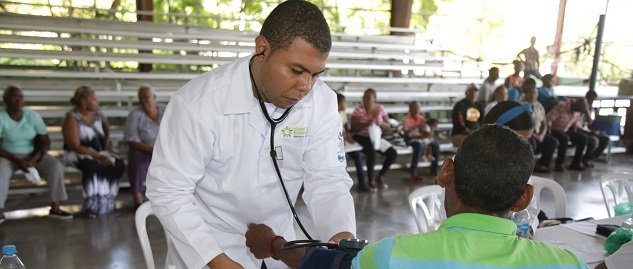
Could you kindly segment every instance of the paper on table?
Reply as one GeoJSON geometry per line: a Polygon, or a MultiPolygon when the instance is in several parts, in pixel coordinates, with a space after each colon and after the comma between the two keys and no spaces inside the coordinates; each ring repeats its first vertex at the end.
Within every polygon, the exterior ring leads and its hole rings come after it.
{"type": "Polygon", "coordinates": [[[592,222],[584,221],[582,222],[575,222],[567,224],[562,224],[561,227],[573,230],[587,235],[596,237],[604,239],[606,239],[607,238],[603,236],[596,233],[597,224],[592,222]]]}
{"type": "Polygon", "coordinates": [[[608,255],[604,250],[601,245],[597,245],[589,243],[575,242],[571,244],[560,241],[546,241],[546,242],[568,250],[575,254],[579,257],[586,263],[591,264],[601,262],[605,260],[608,255]]]}

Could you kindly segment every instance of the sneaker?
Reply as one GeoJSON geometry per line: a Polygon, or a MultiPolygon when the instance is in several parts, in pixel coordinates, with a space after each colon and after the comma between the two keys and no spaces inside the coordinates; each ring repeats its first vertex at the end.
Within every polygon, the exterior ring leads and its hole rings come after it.
{"type": "Polygon", "coordinates": [[[73,219],[73,216],[69,213],[65,211],[61,210],[55,212],[51,210],[49,213],[48,217],[55,218],[63,220],[68,220],[73,219]]]}
{"type": "Polygon", "coordinates": [[[0,224],[4,223],[6,221],[6,217],[3,215],[1,216],[0,217],[0,224]]]}

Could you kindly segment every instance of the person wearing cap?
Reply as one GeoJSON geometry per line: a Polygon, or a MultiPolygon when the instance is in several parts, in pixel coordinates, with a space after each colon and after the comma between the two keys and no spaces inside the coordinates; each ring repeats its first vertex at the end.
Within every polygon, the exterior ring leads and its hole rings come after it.
{"type": "Polygon", "coordinates": [[[476,102],[479,92],[478,88],[474,84],[470,84],[467,88],[465,92],[466,97],[455,104],[455,105],[452,111],[452,120],[453,124],[452,135],[452,142],[454,146],[459,147],[464,139],[471,133],[478,128],[483,118],[484,108],[481,103],[476,102]]]}

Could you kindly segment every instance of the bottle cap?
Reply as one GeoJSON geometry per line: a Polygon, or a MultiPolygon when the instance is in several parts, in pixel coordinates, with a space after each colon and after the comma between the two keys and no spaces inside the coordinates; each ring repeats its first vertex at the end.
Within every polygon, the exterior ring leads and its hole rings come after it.
{"type": "Polygon", "coordinates": [[[15,245],[4,245],[2,249],[2,254],[5,255],[15,255],[17,253],[15,245]]]}

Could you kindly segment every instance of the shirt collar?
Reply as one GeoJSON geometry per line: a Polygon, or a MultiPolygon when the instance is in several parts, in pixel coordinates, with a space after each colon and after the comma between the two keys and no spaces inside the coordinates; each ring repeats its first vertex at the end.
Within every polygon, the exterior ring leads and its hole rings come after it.
{"type": "Polygon", "coordinates": [[[462,213],[453,216],[447,219],[440,225],[439,229],[444,229],[448,230],[455,229],[465,229],[498,234],[507,235],[516,235],[516,225],[510,220],[498,217],[483,214],[471,213],[462,213]]]}
{"type": "MultiPolygon", "coordinates": [[[[238,60],[235,65],[225,70],[224,71],[229,78],[228,94],[226,100],[227,104],[224,108],[224,114],[241,114],[254,112],[260,110],[259,105],[257,100],[253,94],[252,85],[249,72],[249,61],[252,55],[238,60]]],[[[320,81],[318,81],[308,95],[307,95],[294,106],[295,108],[308,107],[312,106],[310,101],[320,81]]]]}

